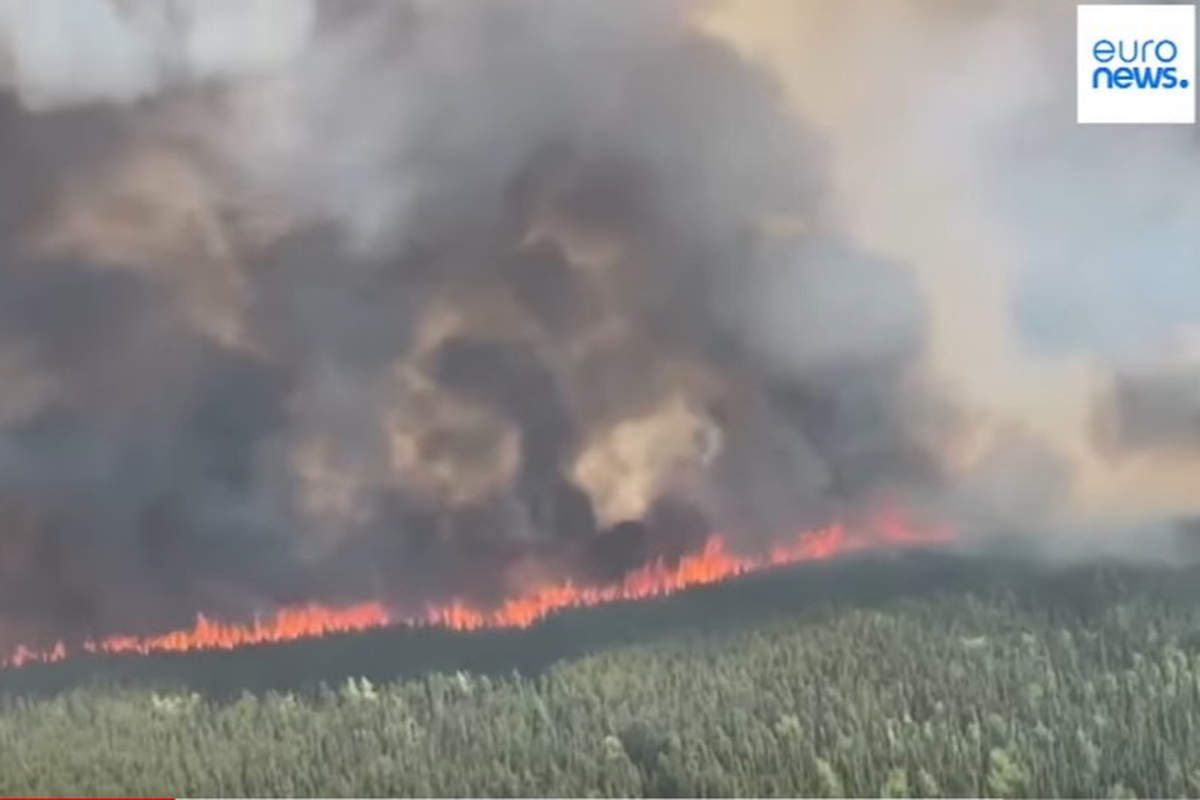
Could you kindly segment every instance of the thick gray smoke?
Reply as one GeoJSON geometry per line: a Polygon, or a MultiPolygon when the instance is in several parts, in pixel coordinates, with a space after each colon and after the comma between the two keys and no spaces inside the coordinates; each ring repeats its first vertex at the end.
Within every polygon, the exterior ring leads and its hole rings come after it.
{"type": "Polygon", "coordinates": [[[546,578],[606,581],[650,557],[675,558],[718,529],[749,550],[784,534],[895,503],[957,523],[965,534],[1074,532],[1076,550],[1193,514],[1198,465],[1195,349],[1162,359],[1162,339],[1188,340],[1200,301],[1191,267],[1195,145],[1179,132],[1080,129],[1073,125],[1073,4],[870,2],[829,5],[771,0],[719,4],[573,0],[474,3],[190,0],[0,1],[0,642],[187,624],[197,610],[231,618],[291,601],[379,598],[402,609],[453,596],[484,603],[546,578]]]}
{"type": "Polygon", "coordinates": [[[0,113],[0,527],[0,639],[155,628],[188,621],[196,610],[232,617],[285,601],[378,597],[400,606],[455,596],[486,602],[546,575],[604,581],[651,557],[677,558],[719,527],[747,546],[871,506],[881,494],[935,486],[939,468],[925,448],[933,406],[913,366],[923,344],[923,305],[908,268],[873,256],[847,239],[829,213],[825,152],[767,73],[691,24],[689,5],[633,2],[308,4],[219,2],[91,3],[4,4],[0,113]]]}

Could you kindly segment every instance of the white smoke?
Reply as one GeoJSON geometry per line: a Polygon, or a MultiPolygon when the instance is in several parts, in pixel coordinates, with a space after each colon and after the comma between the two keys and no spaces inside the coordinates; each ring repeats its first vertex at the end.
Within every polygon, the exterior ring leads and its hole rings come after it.
{"type": "Polygon", "coordinates": [[[248,77],[277,69],[300,53],[311,36],[315,7],[307,0],[37,0],[1,0],[0,5],[0,85],[14,88],[25,107],[37,111],[98,102],[129,103],[150,97],[171,86],[222,78],[248,77]]]}

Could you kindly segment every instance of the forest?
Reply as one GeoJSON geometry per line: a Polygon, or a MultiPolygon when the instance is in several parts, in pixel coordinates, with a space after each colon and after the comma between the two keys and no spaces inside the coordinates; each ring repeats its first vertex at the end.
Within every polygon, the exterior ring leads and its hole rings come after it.
{"type": "Polygon", "coordinates": [[[912,553],[777,570],[652,601],[566,612],[528,630],[456,634],[436,630],[382,631],[224,653],[73,660],[0,672],[0,794],[330,795],[813,796],[1200,796],[1200,574],[1194,568],[1156,568],[1103,564],[1045,567],[1013,560],[912,553]]]}

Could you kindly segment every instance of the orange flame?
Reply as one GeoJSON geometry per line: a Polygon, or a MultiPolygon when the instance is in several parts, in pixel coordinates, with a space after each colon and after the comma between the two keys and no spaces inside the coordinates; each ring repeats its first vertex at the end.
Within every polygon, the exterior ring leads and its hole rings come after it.
{"type": "MultiPolygon", "coordinates": [[[[764,556],[742,556],[730,552],[721,534],[711,535],[702,550],[684,557],[673,567],[658,561],[635,569],[618,582],[602,586],[579,586],[571,581],[544,586],[510,599],[493,608],[478,608],[459,600],[429,608],[421,615],[395,617],[379,602],[367,602],[339,608],[314,604],[285,608],[251,623],[227,623],[211,620],[201,614],[193,627],[145,637],[118,635],[84,642],[81,649],[93,653],[162,653],[214,649],[226,650],[248,645],[289,641],[335,633],[361,631],[394,625],[439,626],[461,631],[485,628],[526,628],[557,610],[661,596],[689,587],[709,584],[769,567],[827,559],[877,546],[907,546],[950,542],[954,536],[947,529],[914,529],[895,516],[873,524],[874,533],[853,533],[840,525],[803,533],[792,540],[776,546],[764,556]]],[[[70,655],[67,647],[61,640],[52,648],[38,651],[20,645],[0,666],[14,667],[33,662],[57,662],[70,655]]]]}

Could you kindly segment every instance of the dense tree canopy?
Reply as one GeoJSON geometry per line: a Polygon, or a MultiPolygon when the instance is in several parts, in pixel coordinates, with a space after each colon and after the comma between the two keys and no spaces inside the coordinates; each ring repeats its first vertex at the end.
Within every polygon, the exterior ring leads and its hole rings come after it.
{"type": "Polygon", "coordinates": [[[0,793],[46,795],[80,793],[216,795],[613,795],[1200,796],[1200,643],[1200,607],[1178,573],[1170,581],[1102,571],[1031,592],[994,589],[903,596],[881,605],[844,604],[816,614],[789,613],[741,627],[681,629],[647,642],[618,645],[558,662],[537,674],[436,672],[380,684],[359,677],[316,690],[245,692],[240,698],[218,697],[183,689],[85,686],[39,697],[10,695],[0,709],[0,793]]]}

